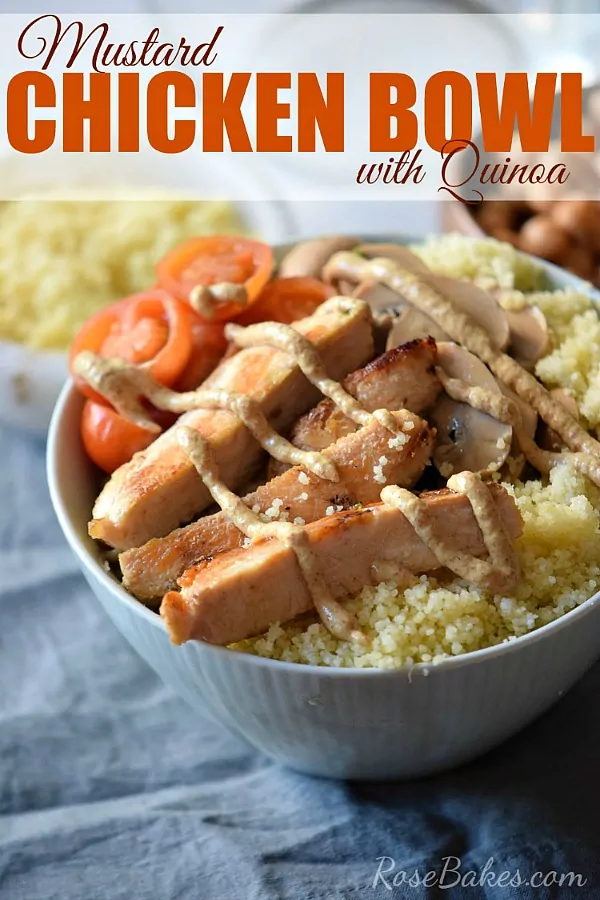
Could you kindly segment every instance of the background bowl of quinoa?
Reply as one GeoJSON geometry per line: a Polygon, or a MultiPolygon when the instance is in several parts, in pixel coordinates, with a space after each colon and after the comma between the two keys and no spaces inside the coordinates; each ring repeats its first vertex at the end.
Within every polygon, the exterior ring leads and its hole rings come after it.
{"type": "Polygon", "coordinates": [[[128,295],[150,288],[155,281],[155,264],[168,250],[190,236],[214,233],[247,233],[271,241],[295,230],[291,208],[282,201],[274,201],[270,182],[256,178],[248,198],[230,202],[229,196],[244,197],[244,166],[232,166],[215,159],[194,167],[178,166],[175,173],[150,154],[139,154],[127,165],[109,153],[99,161],[86,155],[49,153],[42,174],[31,157],[0,155],[0,324],[0,423],[45,435],[54,405],[67,376],[67,349],[80,325],[97,310],[128,295]]]}
{"type": "MultiPolygon", "coordinates": [[[[318,622],[271,627],[269,633],[234,649],[193,642],[173,647],[160,617],[128,594],[103,564],[100,547],[87,536],[87,523],[97,490],[97,478],[80,442],[79,423],[82,401],[72,386],[67,384],[57,404],[48,439],[48,476],[53,504],[66,537],[95,596],[133,647],[193,709],[244,737],[262,752],[300,771],[326,777],[379,780],[416,777],[461,764],[500,744],[553,705],[600,656],[600,490],[564,466],[545,485],[532,481],[514,491],[526,528],[518,548],[523,576],[516,598],[486,597],[456,579],[442,583],[423,577],[415,586],[399,592],[392,584],[366,588],[349,602],[372,641],[368,651],[355,650],[330,637],[318,622]]],[[[502,283],[517,306],[522,291],[533,292],[556,332],[555,344],[545,363],[548,385],[569,378],[569,364],[576,377],[572,381],[590,424],[595,423],[596,392],[600,425],[600,368],[594,368],[593,349],[600,344],[600,325],[593,309],[600,304],[600,296],[574,276],[516,253],[512,247],[452,236],[427,242],[421,251],[433,269],[502,283]]]]}

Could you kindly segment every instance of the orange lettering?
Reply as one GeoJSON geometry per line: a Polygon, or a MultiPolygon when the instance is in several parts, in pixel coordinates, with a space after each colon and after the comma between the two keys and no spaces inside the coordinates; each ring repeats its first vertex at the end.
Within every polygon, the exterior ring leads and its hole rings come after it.
{"type": "Polygon", "coordinates": [[[149,144],[159,152],[169,154],[182,153],[191,147],[195,139],[196,121],[175,119],[173,133],[173,138],[169,137],[169,89],[173,88],[174,97],[173,104],[176,108],[193,108],[196,103],[196,94],[194,82],[189,76],[181,72],[162,72],[152,77],[148,84],[147,97],[147,131],[149,144]]]}
{"type": "Polygon", "coordinates": [[[140,109],[139,98],[139,73],[119,73],[118,78],[118,152],[139,152],[139,129],[140,125],[139,118],[140,109]]]}
{"type": "Polygon", "coordinates": [[[29,71],[20,73],[12,77],[8,85],[7,94],[7,137],[12,148],[22,153],[33,154],[47,151],[55,141],[56,125],[54,121],[34,120],[33,138],[30,138],[28,133],[29,87],[33,88],[34,106],[41,108],[52,108],[56,106],[56,92],[54,82],[50,76],[42,72],[29,71]]]}
{"type": "Polygon", "coordinates": [[[468,78],[458,71],[440,71],[430,77],[426,83],[424,97],[424,109],[425,135],[428,145],[439,153],[447,142],[458,139],[469,141],[472,135],[472,89],[468,78]],[[446,135],[446,100],[448,87],[451,94],[451,124],[450,135],[446,135]]]}
{"type": "Polygon", "coordinates": [[[223,72],[204,72],[203,77],[203,94],[202,111],[203,133],[203,150],[207,152],[222,152],[224,148],[224,129],[226,130],[231,149],[235,152],[251,152],[252,148],[242,114],[241,107],[250,79],[250,73],[233,73],[225,94],[223,72]]]}
{"type": "Polygon", "coordinates": [[[582,130],[583,121],[582,80],[582,73],[562,73],[561,78],[561,151],[566,152],[593,152],[595,148],[595,138],[591,135],[583,135],[582,130]]]}
{"type": "Polygon", "coordinates": [[[416,146],[418,135],[418,121],[416,115],[410,109],[416,101],[417,94],[415,82],[411,77],[403,73],[370,73],[370,152],[391,152],[411,150],[416,146]],[[392,118],[396,121],[397,134],[393,136],[391,132],[392,118]],[[396,92],[396,98],[393,102],[391,95],[392,87],[396,92]]]}
{"type": "Polygon", "coordinates": [[[551,137],[556,77],[556,73],[537,73],[532,102],[531,102],[527,72],[506,73],[500,106],[498,96],[496,73],[477,73],[477,82],[484,149],[488,152],[510,152],[514,133],[518,130],[522,150],[526,152],[547,152],[551,137]]]}
{"type": "Polygon", "coordinates": [[[316,148],[316,125],[318,127],[326,152],[344,152],[344,73],[326,73],[326,100],[323,96],[316,73],[306,72],[298,74],[298,152],[314,152],[316,148]]]}
{"type": "Polygon", "coordinates": [[[290,119],[290,104],[278,102],[278,93],[279,89],[289,89],[291,85],[291,73],[257,73],[256,80],[257,86],[256,90],[257,96],[256,107],[257,111],[256,126],[256,151],[261,152],[292,152],[292,136],[278,135],[278,123],[280,119],[290,119]]]}
{"type": "Polygon", "coordinates": [[[63,152],[83,152],[85,143],[84,138],[84,121],[89,119],[89,152],[110,152],[111,125],[110,118],[110,74],[93,72],[89,76],[90,100],[84,100],[84,73],[63,73],[63,152]]]}

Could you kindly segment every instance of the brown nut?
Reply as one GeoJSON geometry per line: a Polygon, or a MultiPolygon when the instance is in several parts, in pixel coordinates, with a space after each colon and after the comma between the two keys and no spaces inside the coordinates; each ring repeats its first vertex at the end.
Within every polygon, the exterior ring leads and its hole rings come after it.
{"type": "Polygon", "coordinates": [[[495,201],[491,200],[482,203],[477,212],[477,220],[481,228],[489,234],[494,234],[497,230],[505,230],[512,231],[516,229],[519,209],[519,204],[514,201],[495,201]]]}
{"type": "Polygon", "coordinates": [[[578,242],[593,251],[600,251],[600,206],[596,201],[588,200],[565,200],[556,202],[552,207],[551,216],[553,222],[573,237],[578,242]]]}
{"type": "Polygon", "coordinates": [[[596,265],[594,255],[584,247],[578,245],[574,245],[563,259],[561,263],[564,267],[579,277],[588,281],[592,281],[596,274],[596,265]]]}
{"type": "Polygon", "coordinates": [[[491,232],[491,236],[495,238],[498,241],[511,244],[512,246],[519,247],[519,232],[505,228],[499,228],[491,232]]]}
{"type": "Polygon", "coordinates": [[[523,226],[519,234],[518,243],[521,250],[557,263],[561,262],[570,251],[572,242],[568,234],[549,217],[542,214],[538,214],[529,219],[523,226]]]}
{"type": "Polygon", "coordinates": [[[531,210],[536,213],[539,213],[544,215],[548,215],[555,201],[544,199],[538,199],[530,198],[528,201],[528,205],[531,210]]]}

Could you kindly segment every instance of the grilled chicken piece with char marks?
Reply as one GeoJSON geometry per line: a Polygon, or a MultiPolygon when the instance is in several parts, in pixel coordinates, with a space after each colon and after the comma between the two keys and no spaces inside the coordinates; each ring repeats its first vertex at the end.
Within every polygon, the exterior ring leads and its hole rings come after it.
{"type": "MultiPolygon", "coordinates": [[[[120,550],[138,546],[153,538],[164,535],[201,513],[212,501],[209,493],[175,439],[175,425],[115,472],[96,500],[89,529],[90,535],[120,550]]],[[[284,431],[319,399],[319,392],[304,376],[290,354],[268,346],[244,348],[220,364],[204,383],[203,387],[242,393],[258,401],[272,426],[279,431],[284,431]]],[[[370,309],[365,302],[346,298],[331,298],[319,307],[313,316],[294,323],[293,327],[315,345],[332,378],[339,380],[371,358],[373,349],[370,309]]],[[[262,449],[236,415],[228,410],[198,409],[184,414],[177,422],[198,430],[212,444],[224,482],[234,491],[247,480],[263,458],[262,449]]]]}
{"type": "MultiPolygon", "coordinates": [[[[298,466],[291,468],[244,498],[245,505],[264,514],[270,509],[284,514],[288,521],[301,520],[298,524],[312,522],[326,515],[328,511],[351,508],[358,504],[368,504],[378,501],[383,482],[410,488],[418,481],[431,455],[434,435],[426,422],[405,410],[394,413],[400,436],[398,440],[377,420],[331,445],[323,454],[336,464],[339,481],[333,482],[324,480],[298,466]]],[[[201,558],[210,558],[244,544],[244,536],[222,512],[203,518],[162,538],[152,540],[141,547],[128,550],[120,556],[124,587],[138,598],[147,601],[159,597],[175,587],[182,572],[201,558]]]]}
{"type": "MultiPolygon", "coordinates": [[[[441,384],[436,375],[437,353],[436,342],[432,339],[412,341],[385,353],[362,368],[349,375],[343,382],[344,389],[355,398],[371,413],[380,407],[392,410],[406,409],[418,414],[434,405],[441,390],[441,384]]],[[[342,437],[355,431],[359,427],[328,399],[324,399],[318,405],[299,420],[291,431],[290,441],[303,450],[323,450],[342,437]]],[[[272,459],[269,470],[272,477],[285,470],[286,466],[272,459]]]]}
{"type": "MultiPolygon", "coordinates": [[[[187,570],[180,579],[181,592],[168,592],[163,599],[160,612],[173,642],[179,644],[195,638],[224,646],[265,632],[273,622],[285,622],[313,609],[311,594],[302,575],[293,549],[276,539],[255,542],[249,549],[231,551],[187,570]]],[[[335,600],[344,600],[373,581],[373,565],[385,565],[417,574],[439,569],[441,564],[399,509],[380,503],[361,510],[337,513],[305,526],[310,546],[315,551],[327,588],[335,600]]],[[[486,554],[484,539],[468,499],[460,494],[443,490],[420,495],[427,507],[435,531],[463,553],[480,557],[486,554]]],[[[522,534],[522,521],[514,500],[501,486],[491,482],[488,487],[508,537],[513,540],[522,534]]]]}

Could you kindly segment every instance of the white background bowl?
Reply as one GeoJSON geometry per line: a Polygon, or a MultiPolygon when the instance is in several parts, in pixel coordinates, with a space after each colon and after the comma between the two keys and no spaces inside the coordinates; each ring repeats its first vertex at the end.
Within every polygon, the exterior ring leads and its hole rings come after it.
{"type": "MultiPolygon", "coordinates": [[[[244,177],[243,164],[227,165],[218,157],[205,159],[195,169],[167,166],[150,154],[136,154],[136,159],[127,164],[110,154],[102,155],[100,160],[79,154],[49,153],[46,158],[42,176],[35,159],[26,156],[0,157],[0,176],[4,181],[3,197],[8,196],[9,185],[11,196],[43,200],[49,198],[59,199],[71,195],[80,199],[142,199],[154,195],[158,198],[200,199],[204,196],[214,197],[215,184],[222,197],[239,195],[244,177]]],[[[29,350],[20,344],[0,340],[0,422],[42,434],[46,432],[54,406],[67,375],[67,353],[29,350]]],[[[271,242],[284,239],[296,230],[290,207],[280,201],[254,199],[232,203],[246,229],[271,242]]],[[[272,196],[268,184],[254,181],[255,195],[272,196]]]]}
{"type": "MultiPolygon", "coordinates": [[[[72,386],[64,387],[52,421],[48,443],[48,476],[52,501],[66,537],[91,588],[120,631],[152,668],[199,712],[245,737],[250,743],[281,762],[306,773],[337,778],[386,779],[414,777],[461,764],[490,749],[520,730],[559,699],[600,656],[600,592],[581,606],[535,632],[505,644],[447,660],[436,666],[422,664],[394,671],[338,669],[298,665],[268,660],[193,641],[179,648],[171,644],[161,619],[134,599],[102,568],[98,547],[87,535],[87,524],[97,489],[97,478],[84,453],[78,430],[82,401],[72,386]]],[[[554,284],[584,287],[578,279],[546,265],[554,284]]]]}

